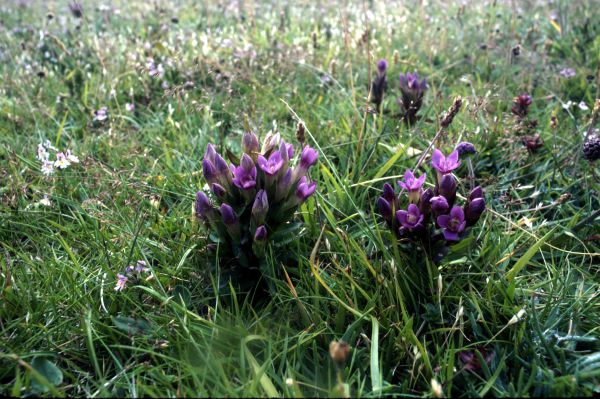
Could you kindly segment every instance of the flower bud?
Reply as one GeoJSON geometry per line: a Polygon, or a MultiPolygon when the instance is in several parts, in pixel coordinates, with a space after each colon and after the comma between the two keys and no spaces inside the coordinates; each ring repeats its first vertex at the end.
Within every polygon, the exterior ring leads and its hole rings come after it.
{"type": "Polygon", "coordinates": [[[444,196],[436,196],[430,199],[431,208],[436,215],[444,214],[448,211],[449,207],[447,200],[444,196]]]}
{"type": "Polygon", "coordinates": [[[307,170],[316,163],[318,156],[318,155],[317,151],[308,146],[305,146],[301,154],[300,165],[301,169],[307,170]]]}
{"type": "Polygon", "coordinates": [[[243,152],[251,156],[252,156],[260,150],[260,146],[259,144],[258,137],[252,132],[247,132],[243,134],[242,143],[242,148],[243,152]]]}
{"type": "Polygon", "coordinates": [[[384,218],[388,223],[391,222],[393,215],[393,210],[391,204],[383,197],[379,197],[377,204],[379,212],[384,218]]]}
{"type": "Polygon", "coordinates": [[[430,201],[434,196],[433,190],[429,188],[423,191],[422,191],[420,200],[419,205],[420,210],[424,215],[428,215],[431,209],[431,206],[430,201]]]}
{"type": "Polygon", "coordinates": [[[263,224],[266,218],[269,209],[269,205],[268,201],[267,194],[264,190],[259,190],[256,195],[255,200],[252,207],[251,215],[253,223],[259,225],[263,224]]]}
{"type": "Polygon", "coordinates": [[[221,199],[225,199],[227,195],[227,192],[225,188],[219,184],[218,183],[214,183],[211,185],[211,189],[217,198],[221,199]]]}
{"type": "Polygon", "coordinates": [[[479,186],[478,186],[474,188],[470,193],[467,200],[468,202],[472,201],[477,198],[483,198],[483,191],[481,187],[479,186]]]}
{"type": "Polygon", "coordinates": [[[274,134],[270,132],[269,132],[265,138],[263,142],[262,153],[266,156],[268,156],[272,151],[277,149],[279,146],[281,139],[280,133],[278,133],[278,132],[274,134]]]}
{"type": "Polygon", "coordinates": [[[204,220],[207,219],[214,208],[210,201],[206,195],[203,191],[198,191],[196,194],[195,208],[194,206],[196,216],[204,220]]]}
{"type": "Polygon", "coordinates": [[[465,218],[469,226],[473,225],[477,222],[484,211],[486,207],[484,198],[477,198],[470,202],[465,205],[465,218]]]}
{"type": "Polygon", "coordinates": [[[445,197],[450,207],[453,204],[456,197],[456,192],[457,186],[456,179],[450,174],[446,174],[441,177],[441,180],[439,186],[439,194],[445,197]]]}
{"type": "Polygon", "coordinates": [[[300,180],[300,181],[296,190],[296,196],[298,200],[298,204],[304,201],[314,193],[316,189],[316,182],[309,182],[305,175],[300,180]]]}
{"type": "Polygon", "coordinates": [[[267,231],[264,225],[260,225],[256,230],[254,236],[254,240],[259,242],[264,241],[266,241],[267,237],[267,231]]]}
{"type": "Polygon", "coordinates": [[[204,159],[202,163],[203,173],[205,179],[209,184],[217,180],[219,176],[215,167],[211,161],[207,159],[204,159]]]}
{"type": "Polygon", "coordinates": [[[236,223],[237,219],[237,217],[233,209],[229,204],[223,203],[220,208],[220,210],[223,222],[226,225],[232,225],[236,223]]]}
{"type": "Polygon", "coordinates": [[[292,169],[288,168],[284,175],[277,181],[277,184],[275,198],[275,202],[279,202],[286,197],[290,189],[292,182],[292,169]]]}
{"type": "Polygon", "coordinates": [[[394,190],[392,186],[388,183],[385,183],[383,187],[383,193],[382,197],[388,201],[390,203],[394,203],[396,199],[396,195],[394,190]]]}
{"type": "Polygon", "coordinates": [[[206,150],[204,155],[204,159],[209,161],[214,162],[216,153],[216,151],[213,145],[209,143],[210,144],[207,144],[206,150]]]}
{"type": "Polygon", "coordinates": [[[385,74],[388,66],[387,60],[383,59],[382,59],[378,61],[377,66],[378,73],[381,75],[385,74]]]}

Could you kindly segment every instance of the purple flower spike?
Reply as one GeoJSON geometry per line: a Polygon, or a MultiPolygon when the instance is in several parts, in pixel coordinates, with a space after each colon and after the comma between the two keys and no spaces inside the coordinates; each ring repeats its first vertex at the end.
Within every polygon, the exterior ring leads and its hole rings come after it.
{"type": "Polygon", "coordinates": [[[432,156],[432,165],[440,174],[444,175],[450,173],[461,165],[458,160],[459,156],[459,152],[456,150],[454,151],[446,158],[440,150],[434,149],[432,156]]]}
{"type": "Polygon", "coordinates": [[[437,214],[442,214],[446,212],[449,208],[449,206],[448,202],[445,197],[441,196],[436,196],[430,199],[431,209],[437,214]]]}
{"type": "Polygon", "coordinates": [[[456,146],[455,150],[458,151],[458,152],[461,157],[465,155],[474,154],[477,152],[474,145],[472,143],[468,142],[461,142],[456,146]]]}
{"type": "Polygon", "coordinates": [[[318,156],[318,155],[317,151],[308,146],[305,146],[301,154],[300,165],[302,169],[307,170],[316,163],[318,156]]]}
{"type": "Polygon", "coordinates": [[[384,73],[386,72],[388,65],[387,60],[383,59],[381,59],[377,64],[377,69],[380,75],[386,74],[384,73]]]}
{"type": "Polygon", "coordinates": [[[390,203],[394,203],[396,199],[396,195],[394,190],[392,186],[388,183],[385,183],[383,187],[383,193],[382,197],[388,201],[390,203]]]}
{"type": "Polygon", "coordinates": [[[240,166],[235,168],[234,173],[233,183],[240,189],[247,190],[256,187],[256,167],[253,162],[251,158],[245,153],[242,157],[240,166]]]}
{"type": "Polygon", "coordinates": [[[296,190],[296,196],[300,202],[304,201],[309,197],[315,192],[316,188],[316,182],[309,182],[305,175],[300,180],[298,186],[296,190]]]}
{"type": "Polygon", "coordinates": [[[422,227],[422,222],[424,218],[419,209],[415,204],[409,204],[407,211],[403,210],[396,211],[396,215],[397,219],[404,228],[409,230],[413,230],[422,227]]]}
{"type": "Polygon", "coordinates": [[[267,231],[264,225],[262,225],[257,228],[254,236],[254,240],[257,241],[265,241],[267,238],[267,231]]]}
{"type": "Polygon", "coordinates": [[[258,156],[257,162],[259,166],[267,175],[272,176],[276,175],[282,167],[284,163],[280,151],[275,151],[270,155],[268,160],[261,155],[258,156]]]}
{"type": "Polygon", "coordinates": [[[377,204],[380,213],[384,218],[386,221],[391,222],[392,214],[392,208],[390,204],[385,198],[381,197],[379,197],[377,204]]]}
{"type": "Polygon", "coordinates": [[[438,225],[444,229],[443,232],[445,238],[449,241],[459,241],[459,233],[463,232],[466,226],[465,216],[462,207],[454,206],[451,210],[449,215],[442,215],[437,217],[437,221],[438,225]]]}
{"type": "Polygon", "coordinates": [[[220,210],[223,222],[226,225],[232,225],[236,223],[237,219],[237,217],[233,209],[229,204],[223,203],[220,208],[220,210]]]}
{"type": "Polygon", "coordinates": [[[269,207],[268,199],[267,194],[264,190],[259,190],[256,195],[255,200],[253,204],[251,214],[253,219],[256,224],[260,224],[264,223],[269,207]]]}

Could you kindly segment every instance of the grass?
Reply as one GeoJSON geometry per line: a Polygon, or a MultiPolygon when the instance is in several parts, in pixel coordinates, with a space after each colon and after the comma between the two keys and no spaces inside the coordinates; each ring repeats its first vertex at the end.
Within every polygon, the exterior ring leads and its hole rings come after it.
{"type": "Polygon", "coordinates": [[[174,2],[116,1],[110,8],[86,2],[82,19],[73,16],[63,1],[0,4],[0,331],[0,394],[15,396],[407,396],[589,396],[600,393],[599,225],[598,167],[582,160],[581,147],[600,88],[599,9],[591,2],[490,2],[393,2],[195,2],[184,0],[174,2]],[[207,234],[190,215],[195,192],[204,186],[200,164],[206,143],[238,153],[245,115],[262,138],[275,122],[284,138],[292,143],[299,120],[306,125],[308,143],[319,150],[316,197],[301,207],[296,219],[304,223],[301,233],[269,248],[266,264],[290,277],[270,281],[271,295],[262,301],[222,280],[217,259],[207,251],[207,234]],[[448,151],[460,140],[472,141],[480,151],[473,160],[478,183],[485,187],[488,210],[477,226],[437,264],[397,244],[374,208],[384,182],[394,183],[430,143],[439,128],[442,114],[460,94],[465,104],[437,145],[448,151]],[[420,120],[411,128],[399,121],[397,74],[416,69],[429,81],[420,120]],[[545,146],[530,154],[519,140],[520,129],[510,111],[512,97],[527,91],[535,98],[529,115],[545,146]],[[60,149],[70,148],[81,161],[48,177],[41,174],[36,146],[47,139],[60,149]],[[379,57],[390,60],[389,85],[382,116],[366,112],[369,81],[379,57]],[[142,259],[152,271],[120,292],[114,290],[118,272],[142,259]],[[347,362],[339,367],[331,361],[328,348],[331,340],[343,340],[352,347],[347,362]],[[459,357],[469,349],[481,367],[469,372],[459,357]],[[148,74],[148,57],[164,66],[164,78],[148,74]],[[105,122],[93,122],[93,111],[106,106],[110,115],[105,122]],[[558,72],[567,67],[576,69],[575,77],[563,78],[558,72]],[[135,103],[135,112],[126,111],[125,103],[135,103]]]}

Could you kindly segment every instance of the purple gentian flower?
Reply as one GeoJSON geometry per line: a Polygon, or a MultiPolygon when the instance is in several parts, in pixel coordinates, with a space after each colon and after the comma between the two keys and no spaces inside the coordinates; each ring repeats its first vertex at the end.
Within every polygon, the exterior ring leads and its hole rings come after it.
{"type": "Polygon", "coordinates": [[[205,158],[202,163],[203,174],[205,179],[209,184],[217,180],[219,176],[214,165],[210,160],[205,158]]]}
{"type": "Polygon", "coordinates": [[[390,202],[383,197],[379,197],[377,204],[379,212],[383,216],[386,221],[386,222],[390,223],[392,219],[392,213],[393,211],[390,202]]]}
{"type": "Polygon", "coordinates": [[[378,61],[377,65],[377,69],[380,75],[381,75],[385,74],[386,70],[387,70],[388,64],[387,60],[383,59],[382,59],[378,61]]]}
{"type": "Polygon", "coordinates": [[[479,219],[481,215],[485,210],[486,207],[485,200],[483,197],[483,192],[480,186],[478,186],[472,190],[468,197],[464,208],[466,220],[468,226],[474,225],[479,219]]]}
{"type": "Polygon", "coordinates": [[[419,77],[416,71],[413,73],[407,72],[406,74],[400,73],[400,86],[401,90],[406,91],[410,91],[421,92],[427,89],[426,78],[423,78],[421,82],[419,82],[419,77]]]}
{"type": "Polygon", "coordinates": [[[275,151],[270,155],[268,160],[260,154],[258,157],[257,162],[259,166],[267,175],[271,176],[275,176],[281,169],[284,163],[281,153],[279,151],[275,151]]]}
{"type": "Polygon", "coordinates": [[[394,203],[396,199],[396,195],[394,190],[392,186],[388,183],[385,183],[383,187],[383,193],[382,197],[388,201],[390,203],[394,203]]]}
{"type": "Polygon", "coordinates": [[[446,158],[440,150],[434,149],[432,156],[432,166],[439,172],[438,175],[440,181],[441,177],[439,174],[444,175],[450,173],[461,165],[459,161],[458,162],[459,154],[457,150],[454,151],[446,158]]]}
{"type": "Polygon", "coordinates": [[[211,186],[211,189],[214,194],[219,198],[224,198],[227,194],[227,192],[225,188],[221,185],[217,183],[213,183],[211,186]]]}
{"type": "Polygon", "coordinates": [[[449,215],[441,215],[437,217],[437,221],[438,225],[444,229],[443,232],[445,239],[449,241],[459,241],[459,233],[463,232],[466,226],[465,216],[462,208],[458,206],[454,206],[451,210],[449,215]]]}
{"type": "Polygon", "coordinates": [[[424,183],[426,178],[426,173],[423,174],[417,179],[414,175],[411,170],[407,169],[404,175],[404,181],[398,181],[398,184],[404,189],[410,192],[412,191],[416,191],[420,190],[424,183]]]}
{"type": "Polygon", "coordinates": [[[417,120],[417,113],[422,105],[422,101],[427,85],[424,77],[420,83],[419,78],[417,73],[409,73],[405,74],[400,73],[400,88],[402,96],[398,101],[405,111],[405,119],[407,123],[412,124],[417,120]]]}
{"type": "Polygon", "coordinates": [[[426,178],[426,173],[423,174],[417,179],[414,175],[411,170],[407,169],[404,175],[404,181],[398,181],[398,184],[404,189],[408,191],[409,198],[411,202],[415,204],[419,202],[421,189],[424,183],[426,178]]]}
{"type": "Polygon", "coordinates": [[[214,208],[210,201],[206,195],[203,191],[198,191],[196,194],[196,199],[194,208],[196,216],[202,219],[207,219],[210,214],[214,208]]]}
{"type": "Polygon", "coordinates": [[[468,197],[468,201],[471,201],[477,198],[483,198],[483,191],[481,187],[482,186],[477,186],[470,192],[468,197]]]}
{"type": "Polygon", "coordinates": [[[315,192],[316,188],[316,182],[308,182],[307,176],[302,176],[300,180],[295,194],[299,202],[303,202],[315,192]]]}
{"type": "Polygon", "coordinates": [[[477,152],[474,145],[472,143],[468,142],[460,142],[455,148],[456,152],[457,150],[459,154],[459,156],[462,156],[470,154],[474,154],[477,152]]]}
{"type": "Polygon", "coordinates": [[[402,227],[406,229],[411,230],[417,229],[423,227],[422,222],[424,218],[416,204],[409,204],[407,211],[403,210],[396,211],[396,216],[402,227]]]}
{"type": "Polygon", "coordinates": [[[277,182],[276,192],[275,197],[275,203],[286,197],[292,184],[292,170],[288,168],[286,172],[277,182]]]}
{"type": "Polygon", "coordinates": [[[450,205],[454,204],[455,197],[456,199],[457,184],[456,180],[453,175],[449,174],[445,174],[447,175],[443,175],[439,184],[438,189],[439,194],[445,197],[450,205]]]}
{"type": "Polygon", "coordinates": [[[227,163],[223,157],[218,153],[216,153],[215,156],[214,161],[214,165],[216,169],[220,176],[225,176],[229,175],[230,171],[229,167],[227,163]]]}
{"type": "Polygon", "coordinates": [[[256,187],[256,167],[251,158],[247,154],[243,154],[241,161],[240,166],[236,167],[234,171],[234,175],[233,182],[237,187],[243,190],[247,190],[256,187]]]}
{"type": "Polygon", "coordinates": [[[303,170],[307,170],[316,163],[318,156],[318,155],[317,151],[308,146],[305,146],[301,153],[300,166],[303,170]]]}
{"type": "Polygon", "coordinates": [[[420,198],[419,205],[420,210],[425,216],[429,214],[431,207],[430,201],[434,196],[434,192],[429,188],[421,192],[420,198]]]}
{"type": "Polygon", "coordinates": [[[254,241],[259,241],[257,242],[265,241],[267,238],[267,231],[264,225],[260,225],[256,230],[254,236],[254,241]]]}
{"type": "Polygon", "coordinates": [[[214,164],[217,153],[213,145],[209,143],[206,148],[204,156],[204,159],[209,161],[214,164]]]}
{"type": "Polygon", "coordinates": [[[220,208],[220,211],[223,222],[226,225],[232,225],[236,223],[237,221],[237,217],[233,209],[229,204],[223,203],[220,208]]]}
{"type": "Polygon", "coordinates": [[[378,76],[372,81],[371,86],[371,100],[375,105],[377,113],[381,111],[381,107],[386,89],[387,89],[387,82],[386,71],[388,65],[386,59],[381,59],[377,64],[378,76]]]}

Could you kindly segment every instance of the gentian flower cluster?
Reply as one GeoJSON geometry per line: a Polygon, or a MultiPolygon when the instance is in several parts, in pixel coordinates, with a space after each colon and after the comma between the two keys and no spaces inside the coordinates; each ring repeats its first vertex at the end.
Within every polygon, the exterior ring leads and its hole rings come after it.
{"type": "Polygon", "coordinates": [[[401,97],[398,101],[405,111],[405,119],[410,125],[417,121],[417,114],[422,105],[423,96],[427,88],[426,78],[424,78],[419,82],[419,77],[417,72],[411,73],[409,72],[405,74],[400,73],[400,83],[401,97]]]}
{"type": "Polygon", "coordinates": [[[468,195],[465,202],[462,206],[458,204],[457,197],[458,182],[453,173],[461,164],[459,157],[461,153],[466,156],[475,152],[475,148],[471,143],[463,142],[450,154],[446,157],[440,150],[435,149],[432,155],[432,164],[436,177],[435,189],[423,188],[427,177],[425,173],[418,177],[410,170],[406,170],[404,177],[398,184],[402,190],[401,194],[405,192],[408,198],[408,205],[403,205],[402,197],[398,195],[390,184],[386,183],[383,188],[383,194],[378,200],[378,209],[389,227],[400,237],[424,241],[428,240],[435,241],[438,237],[442,237],[448,242],[456,242],[460,240],[467,228],[476,224],[485,209],[485,201],[481,187],[475,187],[468,195]],[[434,233],[441,230],[442,236],[434,233]]]}
{"type": "Polygon", "coordinates": [[[375,104],[376,110],[379,114],[381,111],[381,107],[384,97],[384,93],[387,88],[387,81],[386,72],[388,65],[387,61],[385,59],[381,59],[377,65],[378,76],[373,80],[371,87],[371,101],[375,104]]]}
{"type": "Polygon", "coordinates": [[[202,165],[204,177],[211,192],[198,191],[193,213],[211,230],[216,233],[220,242],[229,244],[233,254],[241,264],[250,263],[263,255],[265,248],[270,236],[289,221],[299,205],[308,199],[316,191],[316,183],[309,180],[309,169],[316,164],[318,156],[317,151],[308,146],[304,146],[295,165],[291,166],[294,155],[293,145],[285,142],[278,133],[269,133],[264,141],[261,150],[257,136],[249,131],[243,135],[242,144],[243,153],[238,165],[230,164],[216,151],[212,144],[208,144],[202,165]]]}

